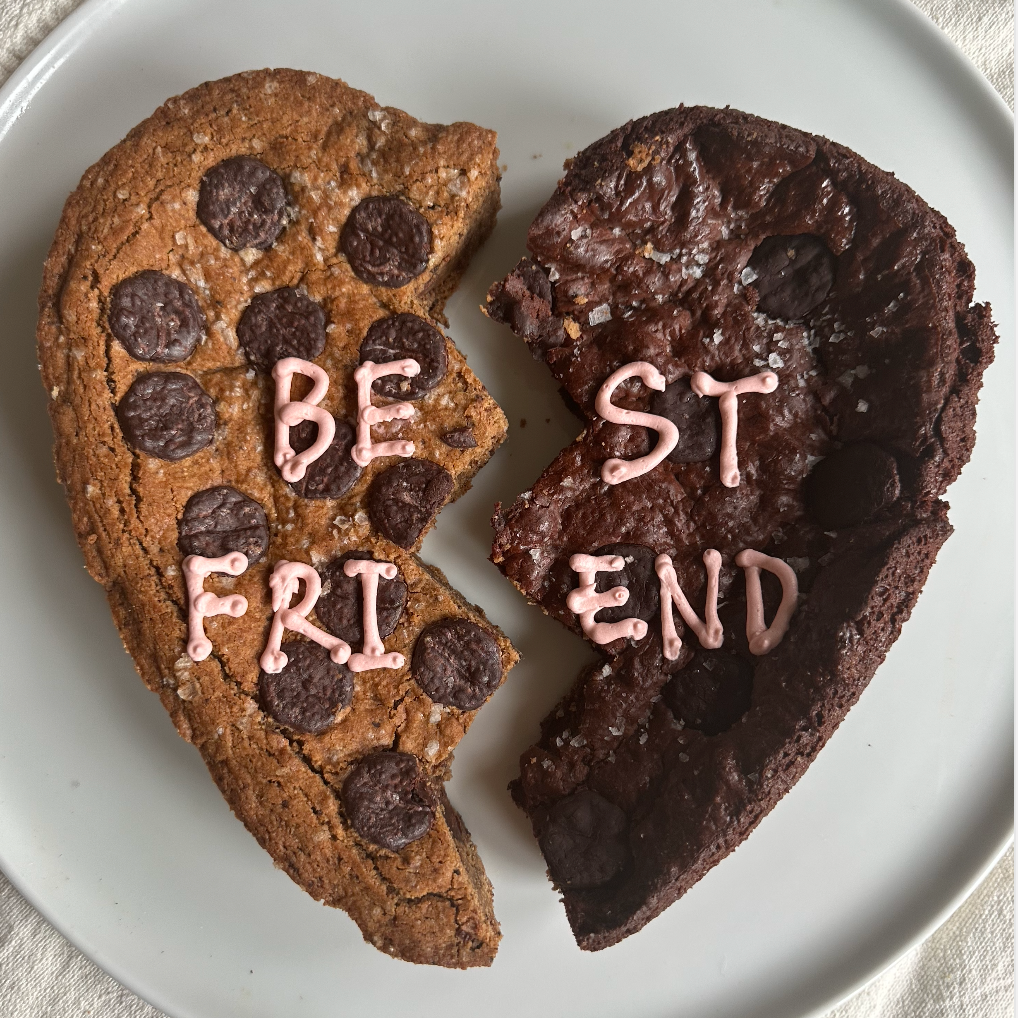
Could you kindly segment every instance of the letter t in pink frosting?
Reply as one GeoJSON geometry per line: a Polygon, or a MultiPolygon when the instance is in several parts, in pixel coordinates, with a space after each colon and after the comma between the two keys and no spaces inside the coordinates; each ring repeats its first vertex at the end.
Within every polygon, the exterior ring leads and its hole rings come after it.
{"type": "Polygon", "coordinates": [[[722,446],[720,456],[720,471],[722,484],[727,487],[738,487],[740,479],[736,447],[738,419],[738,396],[745,393],[771,394],[778,386],[778,376],[773,372],[767,371],[732,382],[719,382],[706,372],[698,371],[693,374],[690,381],[691,389],[701,396],[718,397],[722,423],[722,446]]]}

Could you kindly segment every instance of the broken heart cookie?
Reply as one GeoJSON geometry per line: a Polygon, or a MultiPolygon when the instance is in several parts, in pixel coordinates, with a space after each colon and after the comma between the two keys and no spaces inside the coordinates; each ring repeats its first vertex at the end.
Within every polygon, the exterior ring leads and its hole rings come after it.
{"type": "Polygon", "coordinates": [[[973,303],[974,270],[950,225],[902,183],[838,144],[735,111],[680,107],[627,124],[579,153],[529,229],[527,258],[489,291],[486,312],[511,327],[546,364],[584,420],[585,430],[512,505],[497,510],[492,559],[523,594],[596,646],[602,655],[543,723],[539,741],[524,753],[512,796],[528,815],[580,947],[599,950],[637,932],[743,841],[808,766],[869,682],[910,613],[950,526],[941,496],[971,455],[978,392],[996,340],[988,306],[973,303]]]}
{"type": "Polygon", "coordinates": [[[427,125],[323,75],[281,70],[248,73],[206,84],[169,101],[87,171],[66,205],[45,270],[40,302],[39,356],[56,438],[55,457],[90,573],[105,586],[119,630],[146,684],[158,693],[181,735],[196,745],[231,807],[281,868],[314,897],[347,911],[375,947],[406,960],[457,967],[491,964],[500,937],[489,884],[465,827],[444,793],[454,747],[517,658],[505,636],[413,554],[443,505],[463,492],[505,435],[506,419],[441,329],[441,307],[472,254],[493,228],[499,197],[495,133],[469,124],[427,125]]]}

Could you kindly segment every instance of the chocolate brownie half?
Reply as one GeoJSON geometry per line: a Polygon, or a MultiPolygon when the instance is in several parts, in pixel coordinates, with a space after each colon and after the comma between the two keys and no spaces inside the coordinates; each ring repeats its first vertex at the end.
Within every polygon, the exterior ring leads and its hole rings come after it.
{"type": "Polygon", "coordinates": [[[491,964],[500,938],[489,882],[463,823],[444,793],[454,748],[518,656],[498,629],[413,555],[442,505],[462,493],[505,435],[506,419],[442,330],[441,307],[471,255],[492,229],[500,200],[495,133],[467,123],[430,126],[321,74],[266,69],[211,82],[171,99],[89,169],[67,202],[44,272],[38,331],[39,356],[56,440],[54,456],[89,572],[106,588],[114,619],[145,683],[158,694],[181,735],[196,745],[230,806],[282,869],[315,898],[348,911],[370,943],[400,959],[456,967],[491,964]]]}
{"type": "Polygon", "coordinates": [[[951,226],[905,185],[839,144],[736,111],[681,107],[628,123],[578,154],[529,229],[529,256],[489,291],[486,313],[510,326],[549,368],[585,422],[585,430],[511,506],[497,508],[492,559],[523,594],[596,645],[602,656],[542,724],[540,740],[524,753],[512,796],[529,817],[581,948],[599,950],[639,930],[742,842],[812,761],[866,686],[908,617],[939,549],[951,532],[942,495],[972,453],[977,395],[996,340],[988,306],[973,303],[974,270],[951,226]]]}

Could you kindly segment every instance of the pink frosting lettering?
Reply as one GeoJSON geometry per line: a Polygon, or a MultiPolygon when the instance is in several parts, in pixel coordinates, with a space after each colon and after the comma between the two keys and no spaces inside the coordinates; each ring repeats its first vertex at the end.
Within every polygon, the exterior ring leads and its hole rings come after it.
{"type": "Polygon", "coordinates": [[[738,418],[738,396],[745,393],[771,394],[778,386],[778,376],[773,372],[767,371],[732,382],[719,382],[706,372],[698,371],[692,375],[690,383],[692,390],[701,396],[718,397],[722,424],[720,463],[720,473],[722,484],[727,487],[737,487],[740,482],[736,445],[738,418]]]}
{"type": "Polygon", "coordinates": [[[293,356],[278,360],[271,371],[276,384],[274,415],[275,419],[274,461],[285,481],[294,482],[304,478],[308,465],[322,456],[332,443],[335,433],[335,422],[332,415],[318,405],[327,393],[329,386],[328,376],[322,368],[308,361],[293,356]],[[290,445],[289,434],[290,428],[305,420],[312,420],[318,427],[316,441],[307,449],[297,454],[290,445]],[[313,381],[312,391],[302,400],[290,401],[291,382],[295,374],[306,376],[313,381]]]}
{"type": "Polygon", "coordinates": [[[664,656],[669,660],[677,660],[682,644],[681,639],[677,636],[672,609],[673,603],[685,623],[696,635],[701,645],[706,649],[718,649],[723,643],[723,629],[717,613],[721,556],[717,550],[711,549],[704,552],[703,559],[707,571],[708,585],[705,607],[705,621],[701,621],[689,604],[678,582],[671,557],[666,554],[659,555],[655,561],[655,569],[660,581],[661,623],[664,656]]]}
{"type": "Polygon", "coordinates": [[[745,549],[736,556],[736,564],[745,570],[747,603],[746,632],[751,653],[759,656],[767,653],[779,644],[786,633],[792,616],[797,607],[798,593],[797,579],[794,571],[786,562],[751,549],[745,549]],[[768,570],[780,580],[782,588],[782,596],[780,604],[770,627],[766,627],[760,577],[760,569],[768,570]]]}
{"type": "Polygon", "coordinates": [[[402,654],[394,652],[386,653],[377,627],[377,593],[379,576],[392,580],[397,576],[397,567],[392,563],[369,560],[348,560],[344,565],[344,573],[351,578],[360,574],[363,600],[363,653],[353,653],[346,664],[353,673],[376,668],[398,669],[404,666],[405,659],[402,654]]]}
{"type": "Polygon", "coordinates": [[[360,467],[365,467],[376,457],[396,455],[403,457],[413,456],[415,444],[409,441],[372,442],[370,430],[373,425],[397,419],[408,419],[414,415],[416,409],[405,401],[377,408],[371,404],[371,387],[374,380],[387,375],[401,375],[412,378],[420,373],[420,365],[415,359],[408,358],[379,364],[367,360],[354,371],[357,393],[358,409],[356,442],[351,451],[351,457],[360,467]]]}
{"type": "Polygon", "coordinates": [[[305,563],[280,560],[276,565],[270,578],[272,598],[273,617],[267,642],[259,661],[261,668],[267,673],[276,674],[284,668],[288,659],[280,647],[284,630],[290,630],[301,634],[327,649],[330,657],[336,664],[345,664],[350,656],[352,650],[346,642],[325,632],[307,621],[307,617],[321,594],[321,579],[313,567],[305,563]],[[305,595],[294,609],[290,607],[291,600],[298,592],[301,579],[305,585],[305,595]]]}
{"type": "Polygon", "coordinates": [[[225,614],[235,618],[243,616],[249,607],[246,598],[238,594],[221,597],[204,590],[204,581],[210,573],[225,573],[232,576],[238,576],[248,568],[248,558],[242,552],[234,552],[215,558],[208,558],[196,555],[188,555],[183,559],[182,568],[188,599],[188,634],[187,653],[194,662],[206,660],[213,647],[204,630],[204,618],[225,614]]]}
{"type": "Polygon", "coordinates": [[[655,448],[648,454],[631,461],[614,458],[607,459],[602,466],[601,477],[606,484],[614,485],[642,475],[653,469],[675,448],[678,438],[678,432],[675,424],[666,418],[657,415],[623,409],[611,403],[611,397],[618,385],[630,377],[639,376],[647,387],[662,392],[666,386],[666,380],[659,370],[647,362],[639,361],[627,364],[613,372],[601,386],[595,400],[595,410],[603,419],[616,424],[647,427],[658,432],[659,438],[655,448]]]}
{"type": "Polygon", "coordinates": [[[597,593],[595,589],[596,573],[602,571],[619,571],[625,566],[622,556],[575,554],[569,560],[570,568],[579,574],[580,585],[568,594],[566,601],[569,610],[579,616],[583,631],[595,644],[603,645],[621,638],[643,639],[648,630],[647,623],[640,619],[629,618],[615,623],[596,623],[593,617],[601,608],[625,605],[629,598],[629,590],[624,586],[617,586],[603,593],[597,593]]]}

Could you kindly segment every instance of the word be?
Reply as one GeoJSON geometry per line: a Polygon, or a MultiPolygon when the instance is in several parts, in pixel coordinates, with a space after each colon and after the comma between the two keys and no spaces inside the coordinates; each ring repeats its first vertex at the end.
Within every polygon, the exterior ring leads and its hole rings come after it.
{"type": "MultiPolygon", "coordinates": [[[[323,455],[335,437],[335,423],[332,415],[319,406],[329,387],[329,377],[321,367],[301,358],[289,357],[277,361],[272,372],[276,385],[274,409],[275,426],[274,461],[285,481],[295,482],[304,478],[308,466],[323,455]],[[315,442],[303,452],[296,453],[290,444],[289,429],[305,420],[312,420],[319,429],[315,442]],[[301,400],[290,401],[291,380],[297,373],[312,380],[312,391],[301,400]]],[[[408,358],[379,364],[367,360],[353,372],[357,390],[357,438],[350,454],[355,463],[364,468],[376,457],[393,455],[403,457],[411,457],[415,450],[414,442],[404,441],[372,442],[370,429],[374,425],[396,419],[407,419],[415,415],[415,408],[404,401],[384,407],[374,407],[371,403],[371,386],[375,379],[389,375],[413,377],[420,373],[420,365],[415,359],[408,358]]]]}

